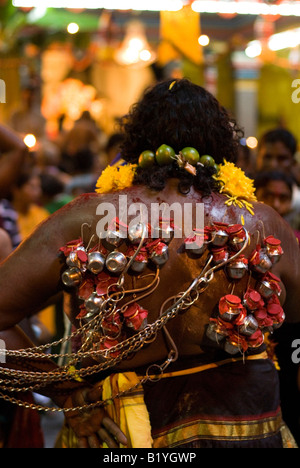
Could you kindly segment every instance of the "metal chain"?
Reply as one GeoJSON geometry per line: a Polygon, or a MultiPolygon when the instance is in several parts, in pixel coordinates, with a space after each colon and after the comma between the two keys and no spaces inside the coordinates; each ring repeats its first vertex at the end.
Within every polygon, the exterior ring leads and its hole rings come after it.
{"type": "MultiPolygon", "coordinates": [[[[204,292],[214,277],[214,272],[227,264],[229,260],[226,261],[216,265],[207,271],[212,259],[211,255],[204,268],[198,277],[194,279],[186,291],[179,293],[174,304],[161,314],[159,318],[131,337],[106,350],[91,351],[67,354],[65,356],[74,356],[75,363],[83,357],[89,356],[94,358],[101,357],[106,359],[106,362],[80,369],[75,371],[77,377],[83,378],[98,372],[102,372],[124,360],[131,354],[138,351],[170,321],[177,316],[180,310],[184,310],[190,307],[198,300],[201,293],[204,292]],[[118,353],[115,357],[111,355],[118,353]]],[[[15,383],[20,386],[17,388],[9,386],[4,380],[0,380],[0,384],[4,384],[4,390],[14,392],[22,392],[31,391],[45,386],[54,382],[61,382],[74,379],[74,375],[69,371],[69,365],[61,367],[58,371],[42,372],[21,371],[2,368],[0,374],[17,378],[14,380],[10,380],[9,383],[15,383]],[[32,385],[28,386],[31,381],[36,382],[32,385]],[[27,386],[22,387],[23,382],[27,386]]],[[[74,408],[65,409],[57,408],[49,408],[39,405],[25,403],[13,397],[0,392],[0,398],[23,407],[28,408],[46,411],[62,411],[66,412],[89,409],[106,404],[102,401],[74,408]]],[[[8,356],[35,358],[41,359],[43,357],[49,359],[49,354],[44,355],[28,351],[21,350],[17,351],[6,351],[8,356]]],[[[172,360],[169,356],[163,366],[154,365],[150,365],[146,373],[146,377],[130,389],[125,391],[125,393],[132,391],[140,384],[152,379],[149,374],[149,368],[154,367],[159,368],[161,375],[172,360]]],[[[91,329],[93,324],[99,322],[99,315],[75,332],[69,335],[73,337],[83,332],[81,331],[91,329]]],[[[230,260],[231,261],[245,249],[248,243],[249,237],[248,233],[244,228],[246,235],[246,239],[243,248],[234,256],[230,260]]],[[[106,303],[106,305],[113,302],[112,311],[115,311],[118,300],[112,300],[110,296],[106,303]]],[[[47,349],[48,345],[34,348],[36,350],[47,349]]],[[[67,337],[55,342],[60,343],[71,338],[67,337]]],[[[112,397],[113,399],[122,396],[123,392],[112,397]]],[[[121,298],[125,297],[122,293],[121,298]]]]}

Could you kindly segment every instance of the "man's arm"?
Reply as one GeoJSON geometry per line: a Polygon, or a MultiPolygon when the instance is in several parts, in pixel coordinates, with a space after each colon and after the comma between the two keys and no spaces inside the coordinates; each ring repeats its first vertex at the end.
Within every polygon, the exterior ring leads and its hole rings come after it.
{"type": "Polygon", "coordinates": [[[22,168],[27,152],[27,147],[19,136],[14,132],[8,128],[0,124],[0,197],[5,198],[9,193],[12,185],[16,180],[22,168]]]}

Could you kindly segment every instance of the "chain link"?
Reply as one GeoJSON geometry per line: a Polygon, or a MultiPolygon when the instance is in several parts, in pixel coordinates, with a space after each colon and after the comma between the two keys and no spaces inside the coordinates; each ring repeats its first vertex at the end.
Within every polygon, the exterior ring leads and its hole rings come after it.
{"type": "MultiPolygon", "coordinates": [[[[76,377],[82,379],[116,366],[120,362],[124,360],[130,355],[139,351],[145,344],[150,342],[167,323],[178,315],[179,311],[187,309],[199,300],[199,296],[205,291],[214,277],[214,272],[225,265],[228,261],[216,265],[208,270],[212,257],[210,257],[200,275],[192,281],[187,290],[177,295],[174,304],[161,314],[156,321],[148,325],[131,337],[126,339],[107,350],[96,350],[80,351],[76,353],[54,354],[41,354],[40,352],[51,347],[64,343],[77,336],[94,330],[101,326],[104,311],[110,315],[117,310],[117,303],[124,298],[125,293],[122,285],[115,284],[121,292],[117,293],[117,299],[113,299],[111,294],[101,307],[99,314],[90,321],[68,336],[49,344],[43,345],[27,350],[6,350],[6,355],[12,357],[20,357],[30,359],[45,359],[67,357],[72,359],[72,365],[87,357],[95,359],[106,359],[102,362],[88,367],[81,368],[75,371],[76,377]]],[[[17,392],[35,391],[55,382],[61,382],[74,379],[74,373],[70,373],[70,364],[61,367],[56,371],[44,372],[23,371],[11,369],[1,368],[0,374],[9,376],[9,383],[2,379],[0,383],[4,391],[17,392]],[[13,383],[19,387],[12,387],[13,383]]],[[[68,409],[45,407],[40,405],[25,403],[13,397],[0,392],[0,398],[14,404],[28,408],[51,412],[58,411],[71,412],[69,411],[85,410],[105,405],[107,402],[102,401],[68,409]]],[[[112,397],[114,399],[134,390],[138,386],[149,380],[155,381],[161,377],[166,367],[172,362],[173,358],[170,354],[162,366],[155,364],[150,365],[144,378],[136,385],[131,388],[112,397]],[[158,376],[151,377],[150,372],[151,368],[160,370],[158,376]]],[[[244,246],[236,255],[240,255],[247,245],[249,236],[245,229],[246,235],[244,246]]]]}

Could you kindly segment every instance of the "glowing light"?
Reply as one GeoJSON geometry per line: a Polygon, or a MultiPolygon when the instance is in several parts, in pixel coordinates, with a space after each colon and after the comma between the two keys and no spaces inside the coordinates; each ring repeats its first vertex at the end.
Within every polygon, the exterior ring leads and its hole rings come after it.
{"type": "Polygon", "coordinates": [[[120,10],[154,11],[160,11],[164,10],[169,11],[180,11],[186,2],[185,0],[124,0],[85,0],[84,5],[82,0],[13,0],[13,6],[27,8],[37,7],[54,8],[62,8],[79,9],[83,7],[86,9],[97,9],[120,10]]]}
{"type": "Polygon", "coordinates": [[[201,35],[198,39],[198,43],[202,46],[207,46],[209,44],[210,40],[208,36],[203,34],[204,35],[201,35]]]}
{"type": "Polygon", "coordinates": [[[288,31],[287,31],[280,33],[275,34],[271,36],[268,42],[268,46],[271,50],[275,51],[287,48],[292,48],[298,46],[300,43],[300,28],[296,29],[295,29],[288,31]]]}
{"type": "MultiPolygon", "coordinates": [[[[300,45],[300,28],[296,28],[291,30],[271,35],[269,39],[267,44],[270,50],[276,51],[288,48],[294,48],[300,45]]],[[[249,42],[245,50],[245,54],[250,58],[254,58],[259,56],[262,52],[262,45],[260,41],[256,40],[249,42]]]]}
{"type": "Polygon", "coordinates": [[[139,55],[141,60],[145,62],[149,62],[147,61],[151,60],[151,53],[150,51],[145,49],[146,50],[142,50],[139,55]]]}
{"type": "Polygon", "coordinates": [[[257,141],[256,137],[251,136],[246,139],[246,144],[249,148],[254,149],[256,148],[258,144],[258,139],[257,141]]]}
{"type": "Polygon", "coordinates": [[[26,146],[31,149],[34,148],[37,142],[36,137],[32,134],[27,134],[24,138],[23,140],[26,146]]]}
{"type": "Polygon", "coordinates": [[[262,52],[262,46],[260,42],[261,41],[256,40],[255,41],[251,41],[247,46],[245,50],[245,54],[250,58],[254,58],[259,56],[262,52]]]}
{"type": "Polygon", "coordinates": [[[115,57],[116,61],[122,65],[131,66],[141,66],[145,66],[153,62],[156,58],[154,52],[151,51],[145,33],[144,26],[141,22],[137,21],[133,21],[128,24],[126,34],[123,42],[120,47],[116,52],[115,57]]]}
{"type": "Polygon", "coordinates": [[[75,34],[79,32],[79,27],[77,23],[71,23],[67,26],[67,30],[69,34],[75,34]]]}
{"type": "Polygon", "coordinates": [[[231,15],[233,14],[256,15],[263,15],[300,16],[300,1],[287,1],[280,4],[269,4],[256,1],[222,1],[212,0],[208,1],[204,0],[195,0],[192,4],[192,9],[198,13],[227,14],[231,15]]]}

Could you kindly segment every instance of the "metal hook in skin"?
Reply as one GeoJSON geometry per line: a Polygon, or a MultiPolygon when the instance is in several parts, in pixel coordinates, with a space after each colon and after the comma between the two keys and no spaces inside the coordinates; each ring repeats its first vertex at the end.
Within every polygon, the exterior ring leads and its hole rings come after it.
{"type": "Polygon", "coordinates": [[[83,231],[85,226],[89,228],[87,229],[91,229],[91,225],[90,225],[87,223],[83,223],[81,226],[81,238],[84,245],[84,235],[83,231]]]}
{"type": "Polygon", "coordinates": [[[139,253],[143,245],[145,239],[146,233],[146,227],[145,223],[140,222],[140,223],[142,226],[142,233],[140,242],[138,247],[134,254],[129,261],[126,266],[119,278],[117,285],[118,287],[123,285],[125,279],[125,275],[131,266],[135,259],[139,253]]]}

